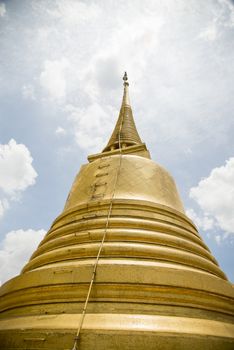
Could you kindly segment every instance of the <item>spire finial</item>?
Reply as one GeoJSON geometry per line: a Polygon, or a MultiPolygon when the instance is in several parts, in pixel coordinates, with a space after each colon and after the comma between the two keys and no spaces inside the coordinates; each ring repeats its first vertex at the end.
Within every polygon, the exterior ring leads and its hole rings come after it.
{"type": "Polygon", "coordinates": [[[129,86],[127,72],[125,71],[123,78],[124,82],[124,86],[129,86]]]}
{"type": "Polygon", "coordinates": [[[116,125],[109,141],[107,145],[104,149],[103,152],[109,151],[113,149],[117,149],[122,147],[123,144],[127,147],[137,145],[142,145],[142,142],[138,134],[133,117],[132,111],[130,103],[128,89],[129,91],[129,86],[127,72],[124,72],[123,80],[124,82],[124,86],[123,97],[119,115],[116,125]]]}

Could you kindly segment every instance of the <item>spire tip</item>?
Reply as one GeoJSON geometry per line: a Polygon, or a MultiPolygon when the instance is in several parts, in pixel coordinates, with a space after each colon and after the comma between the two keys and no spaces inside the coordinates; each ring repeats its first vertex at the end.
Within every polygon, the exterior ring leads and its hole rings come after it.
{"type": "Polygon", "coordinates": [[[124,82],[124,86],[129,86],[127,72],[125,71],[123,78],[124,82]]]}

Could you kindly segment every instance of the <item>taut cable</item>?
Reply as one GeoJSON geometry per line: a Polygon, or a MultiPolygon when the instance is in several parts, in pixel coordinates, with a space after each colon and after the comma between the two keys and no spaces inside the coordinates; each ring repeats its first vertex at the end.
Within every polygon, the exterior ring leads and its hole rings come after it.
{"type": "MultiPolygon", "coordinates": [[[[78,346],[78,342],[80,338],[80,334],[83,324],[88,304],[93,285],[95,279],[97,268],[101,253],[103,248],[107,233],[107,230],[109,226],[109,221],[111,216],[113,204],[113,201],[115,194],[117,183],[120,172],[121,165],[122,159],[121,138],[121,134],[123,122],[123,119],[124,113],[122,113],[122,117],[118,134],[118,138],[119,154],[120,154],[118,167],[117,169],[115,181],[109,207],[106,224],[104,230],[104,231],[101,243],[99,247],[98,253],[96,259],[93,269],[91,281],[90,282],[88,291],[84,306],[81,317],[78,329],[75,338],[74,344],[72,350],[79,350],[78,346]]],[[[126,71],[123,79],[124,81],[124,87],[128,86],[126,71]]]]}

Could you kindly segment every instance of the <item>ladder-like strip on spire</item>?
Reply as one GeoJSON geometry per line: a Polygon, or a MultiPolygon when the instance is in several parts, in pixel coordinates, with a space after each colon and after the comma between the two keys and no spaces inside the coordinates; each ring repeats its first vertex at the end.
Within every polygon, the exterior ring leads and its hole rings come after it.
{"type": "Polygon", "coordinates": [[[128,79],[126,71],[123,78],[124,82],[124,91],[122,103],[118,119],[116,125],[109,141],[107,145],[102,152],[105,152],[125,147],[130,146],[137,145],[141,145],[142,142],[138,133],[136,127],[133,117],[132,110],[130,104],[128,88],[129,86],[128,79]],[[120,132],[120,125],[123,125],[120,132]],[[119,141],[120,138],[120,143],[119,141]]]}

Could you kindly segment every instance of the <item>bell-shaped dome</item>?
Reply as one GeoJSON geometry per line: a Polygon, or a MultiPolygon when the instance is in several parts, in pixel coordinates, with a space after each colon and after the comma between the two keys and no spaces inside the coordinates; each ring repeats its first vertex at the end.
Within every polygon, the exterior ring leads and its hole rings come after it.
{"type": "Polygon", "coordinates": [[[162,167],[151,160],[141,156],[124,154],[126,155],[115,155],[108,157],[98,158],[93,162],[83,166],[80,171],[75,180],[67,200],[64,210],[68,210],[78,205],[97,200],[107,200],[111,198],[115,186],[115,199],[143,200],[167,206],[184,214],[183,206],[181,201],[174,181],[170,174],[162,167]],[[119,171],[117,183],[115,183],[117,169],[119,171]],[[121,156],[121,166],[119,166],[121,156]]]}

